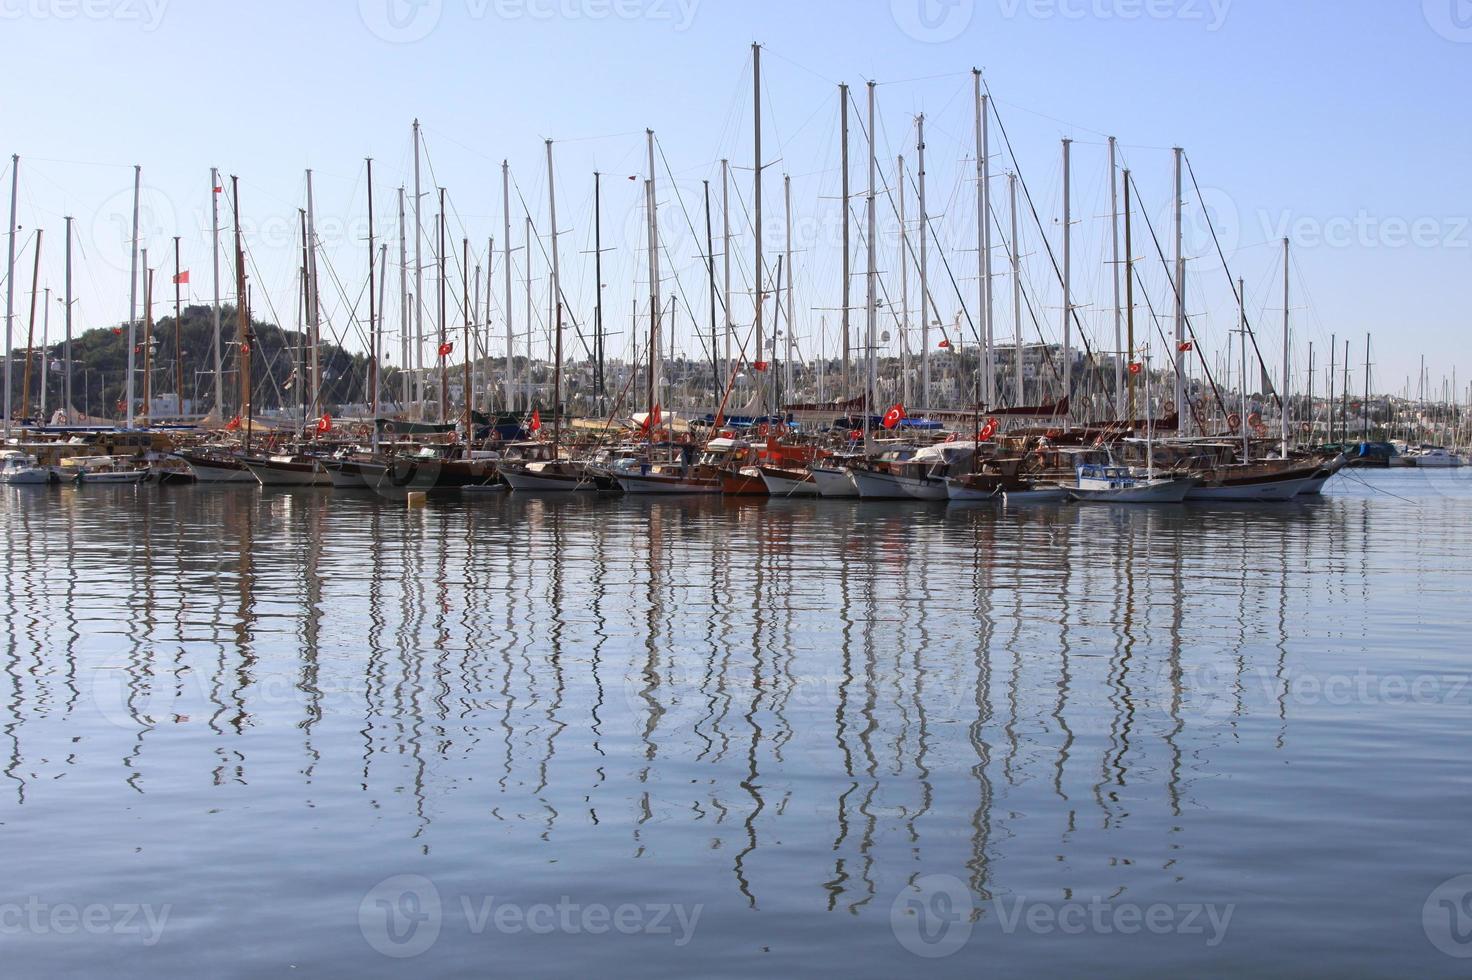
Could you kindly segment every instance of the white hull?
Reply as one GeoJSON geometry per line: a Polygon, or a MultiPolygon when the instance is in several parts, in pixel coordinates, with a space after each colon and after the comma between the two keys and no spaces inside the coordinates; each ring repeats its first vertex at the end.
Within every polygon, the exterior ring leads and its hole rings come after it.
{"type": "Polygon", "coordinates": [[[819,496],[826,498],[856,498],[860,495],[848,470],[840,468],[828,468],[812,467],[810,471],[817,487],[819,496]]]}
{"type": "Polygon", "coordinates": [[[1195,484],[1194,480],[1161,480],[1134,486],[1091,489],[1075,487],[1068,488],[1069,495],[1077,501],[1092,503],[1129,503],[1133,504],[1182,503],[1195,484]]]}
{"type": "Polygon", "coordinates": [[[34,468],[8,472],[0,475],[0,483],[8,485],[43,485],[51,483],[51,476],[49,470],[42,468],[34,468]]]}
{"type": "Polygon", "coordinates": [[[854,469],[851,473],[860,497],[866,499],[910,499],[930,501],[947,500],[946,486],[942,483],[895,475],[854,469]]]}
{"type": "Polygon", "coordinates": [[[626,494],[678,495],[718,495],[723,493],[719,482],[690,481],[679,478],[661,478],[619,474],[616,480],[626,494]]]}
{"type": "Polygon", "coordinates": [[[87,484],[139,484],[149,475],[145,469],[136,471],[92,473],[83,473],[79,475],[77,482],[87,484]]]}
{"type": "Polygon", "coordinates": [[[189,467],[193,471],[198,482],[255,484],[257,481],[248,469],[237,469],[222,467],[216,467],[190,462],[189,467]]]}
{"type": "Polygon", "coordinates": [[[801,481],[776,476],[763,472],[762,479],[772,497],[807,497],[811,498],[820,496],[818,485],[815,480],[807,480],[801,481]]]}

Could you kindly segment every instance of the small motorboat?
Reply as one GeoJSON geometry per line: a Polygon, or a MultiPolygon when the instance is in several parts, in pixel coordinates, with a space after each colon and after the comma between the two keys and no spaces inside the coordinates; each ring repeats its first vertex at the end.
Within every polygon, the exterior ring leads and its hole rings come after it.
{"type": "Polygon", "coordinates": [[[90,485],[97,484],[140,484],[150,475],[147,465],[136,465],[130,461],[105,456],[89,458],[85,465],[79,467],[75,478],[77,483],[90,485]]]}
{"type": "Polygon", "coordinates": [[[36,457],[20,452],[7,452],[0,459],[0,483],[12,485],[44,485],[50,483],[52,476],[49,469],[39,465],[36,457]]]}
{"type": "Polygon", "coordinates": [[[1071,498],[1081,502],[1124,503],[1181,503],[1199,481],[1194,477],[1155,476],[1152,471],[1139,476],[1129,467],[1112,465],[1086,464],[1078,467],[1076,483],[1066,487],[1071,498]]]}

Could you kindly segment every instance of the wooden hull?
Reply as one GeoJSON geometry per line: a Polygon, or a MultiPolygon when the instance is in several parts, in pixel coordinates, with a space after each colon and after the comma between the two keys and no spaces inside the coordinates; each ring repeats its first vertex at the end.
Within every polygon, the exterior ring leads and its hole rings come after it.
{"type": "Polygon", "coordinates": [[[940,481],[861,469],[850,470],[859,495],[862,499],[883,499],[937,501],[948,499],[946,484],[940,481]]]}
{"type": "Polygon", "coordinates": [[[261,486],[288,487],[300,487],[331,486],[331,480],[324,468],[316,461],[252,459],[245,464],[261,486]]]}
{"type": "Polygon", "coordinates": [[[595,475],[582,466],[549,466],[536,469],[526,466],[503,466],[500,472],[501,478],[511,490],[526,493],[596,492],[599,488],[595,475]]]}
{"type": "Polygon", "coordinates": [[[91,473],[84,472],[77,475],[77,482],[88,485],[119,484],[138,484],[143,482],[149,474],[147,470],[91,473]]]}
{"type": "Polygon", "coordinates": [[[256,479],[243,462],[225,457],[218,457],[201,454],[180,452],[175,455],[184,460],[194,474],[197,481],[204,483],[236,483],[257,484],[256,479]]]}
{"type": "Polygon", "coordinates": [[[722,493],[728,496],[769,496],[768,488],[760,473],[754,470],[724,471],[720,478],[722,493]]]}
{"type": "Polygon", "coordinates": [[[716,495],[722,492],[721,481],[652,474],[617,474],[617,481],[625,493],[634,494],[677,495],[716,495]]]}

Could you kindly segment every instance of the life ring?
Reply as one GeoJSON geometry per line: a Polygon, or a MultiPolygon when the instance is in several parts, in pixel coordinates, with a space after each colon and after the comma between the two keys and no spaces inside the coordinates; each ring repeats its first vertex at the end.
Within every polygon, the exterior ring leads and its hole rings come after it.
{"type": "Polygon", "coordinates": [[[1266,431],[1266,427],[1259,413],[1253,412],[1248,419],[1248,425],[1256,432],[1261,433],[1266,431]]]}
{"type": "Polygon", "coordinates": [[[949,444],[958,441],[959,437],[958,433],[952,432],[946,438],[945,442],[949,444]]]}
{"type": "Polygon", "coordinates": [[[1163,403],[1161,410],[1163,416],[1170,416],[1176,412],[1176,407],[1174,401],[1168,401],[1163,403]]]}
{"type": "Polygon", "coordinates": [[[770,426],[766,423],[762,423],[758,429],[758,434],[764,438],[770,435],[770,426]]]}
{"type": "Polygon", "coordinates": [[[1311,423],[1307,422],[1303,422],[1301,425],[1301,431],[1305,434],[1311,433],[1312,429],[1311,423]]]}
{"type": "Polygon", "coordinates": [[[395,424],[391,421],[383,422],[382,428],[384,433],[390,435],[394,434],[396,430],[395,424]]]}
{"type": "Polygon", "coordinates": [[[1240,430],[1241,424],[1241,418],[1239,414],[1235,413],[1230,413],[1227,418],[1227,424],[1230,431],[1235,433],[1240,430]]]}

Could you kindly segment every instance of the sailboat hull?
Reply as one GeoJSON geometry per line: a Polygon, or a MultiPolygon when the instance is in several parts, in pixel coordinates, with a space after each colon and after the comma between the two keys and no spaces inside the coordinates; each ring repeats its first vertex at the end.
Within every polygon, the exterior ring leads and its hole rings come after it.
{"type": "Polygon", "coordinates": [[[820,496],[818,485],[810,474],[803,479],[799,479],[794,476],[784,475],[784,472],[764,467],[759,470],[770,497],[803,497],[814,498],[820,496]]]}
{"type": "Polygon", "coordinates": [[[856,498],[860,496],[859,491],[847,469],[838,468],[812,467],[810,471],[819,495],[824,498],[856,498]]]}
{"type": "Polygon", "coordinates": [[[716,480],[706,480],[651,474],[640,475],[620,474],[616,479],[625,493],[632,494],[675,495],[717,495],[722,493],[721,483],[716,480]]]}
{"type": "Polygon", "coordinates": [[[248,460],[245,464],[258,482],[263,486],[296,487],[331,486],[332,482],[326,470],[316,461],[248,460]]]}

